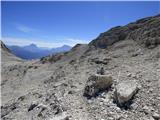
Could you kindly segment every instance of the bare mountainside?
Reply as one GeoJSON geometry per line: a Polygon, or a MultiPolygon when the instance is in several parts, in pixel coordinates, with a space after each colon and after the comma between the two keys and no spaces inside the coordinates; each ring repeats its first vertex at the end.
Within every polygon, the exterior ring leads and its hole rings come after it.
{"type": "Polygon", "coordinates": [[[23,61],[10,54],[8,50],[1,48],[2,58],[2,72],[1,70],[2,77],[1,86],[2,94],[1,117],[2,120],[45,120],[105,120],[160,120],[160,44],[160,17],[158,14],[157,16],[145,18],[125,26],[112,28],[112,29],[102,34],[88,44],[79,44],[74,47],[68,52],[48,56],[36,61],[23,61]]]}

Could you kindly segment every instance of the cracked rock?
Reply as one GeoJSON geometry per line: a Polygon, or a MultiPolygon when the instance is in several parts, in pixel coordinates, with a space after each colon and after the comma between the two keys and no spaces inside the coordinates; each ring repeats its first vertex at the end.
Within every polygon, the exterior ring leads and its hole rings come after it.
{"type": "Polygon", "coordinates": [[[137,92],[138,90],[138,88],[135,82],[129,81],[124,81],[126,82],[119,83],[116,87],[115,93],[114,94],[115,100],[118,105],[122,106],[126,103],[129,102],[129,99],[130,101],[137,92]]]}

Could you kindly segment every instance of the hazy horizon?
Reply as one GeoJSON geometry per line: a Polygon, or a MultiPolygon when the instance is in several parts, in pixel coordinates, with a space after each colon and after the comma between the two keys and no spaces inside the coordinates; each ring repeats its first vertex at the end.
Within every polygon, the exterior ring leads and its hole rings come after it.
{"type": "Polygon", "coordinates": [[[10,44],[12,45],[5,43],[7,42],[3,41],[5,45],[9,46],[13,46],[24,47],[34,45],[39,48],[48,49],[57,48],[65,46],[71,47],[73,47],[65,44],[64,44],[58,47],[41,47],[38,45],[34,43],[30,43],[25,45],[20,44],[22,45],[10,44]]]}

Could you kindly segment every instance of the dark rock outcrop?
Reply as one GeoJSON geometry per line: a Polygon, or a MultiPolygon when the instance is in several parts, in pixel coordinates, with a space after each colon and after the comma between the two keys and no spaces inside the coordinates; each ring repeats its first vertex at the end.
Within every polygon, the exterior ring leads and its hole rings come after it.
{"type": "Polygon", "coordinates": [[[104,75],[100,75],[96,74],[94,75],[92,75],[89,77],[84,90],[84,94],[83,95],[87,97],[92,97],[96,96],[99,92],[105,90],[111,86],[113,82],[113,80],[111,76],[104,75]]]}

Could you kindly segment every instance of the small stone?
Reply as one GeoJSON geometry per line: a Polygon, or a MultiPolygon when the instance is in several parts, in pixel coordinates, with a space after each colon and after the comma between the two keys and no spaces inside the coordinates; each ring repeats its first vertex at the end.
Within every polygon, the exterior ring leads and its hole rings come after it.
{"type": "Polygon", "coordinates": [[[115,120],[119,120],[123,118],[121,117],[123,116],[117,115],[115,119],[115,120]]]}
{"type": "Polygon", "coordinates": [[[118,107],[115,107],[116,112],[117,111],[118,111],[122,110],[118,107]]]}
{"type": "Polygon", "coordinates": [[[76,93],[76,92],[72,90],[68,92],[68,94],[72,94],[76,93]]]}
{"type": "Polygon", "coordinates": [[[145,114],[149,114],[150,112],[150,110],[148,106],[144,106],[143,109],[143,110],[145,114]]]}
{"type": "Polygon", "coordinates": [[[155,111],[153,107],[150,107],[150,111],[155,111]]]}
{"type": "Polygon", "coordinates": [[[138,79],[137,75],[132,75],[132,78],[137,79],[138,79]]]}
{"type": "Polygon", "coordinates": [[[63,120],[69,120],[69,116],[64,117],[66,118],[60,119],[63,120]]]}
{"type": "Polygon", "coordinates": [[[160,100],[160,97],[157,97],[158,100],[160,100]]]}
{"type": "Polygon", "coordinates": [[[33,102],[28,109],[28,112],[32,110],[37,106],[38,106],[38,103],[37,102],[33,102]]]}
{"type": "Polygon", "coordinates": [[[114,118],[112,117],[108,117],[108,120],[114,120],[114,118]]]}
{"type": "Polygon", "coordinates": [[[150,118],[147,120],[155,120],[151,115],[150,118]]]}
{"type": "Polygon", "coordinates": [[[143,85],[139,84],[137,85],[138,89],[141,89],[143,87],[141,86],[143,85]]]}
{"type": "Polygon", "coordinates": [[[160,118],[160,114],[159,114],[156,112],[154,112],[152,116],[153,116],[154,119],[159,120],[160,118]]]}
{"type": "Polygon", "coordinates": [[[98,71],[97,69],[97,74],[104,75],[105,73],[104,68],[102,66],[98,71]]]}
{"type": "Polygon", "coordinates": [[[150,92],[152,93],[153,89],[154,88],[150,88],[149,91],[150,92]]]}
{"type": "Polygon", "coordinates": [[[133,103],[132,105],[131,103],[131,109],[137,110],[136,109],[138,108],[138,104],[137,103],[133,103]]]}
{"type": "Polygon", "coordinates": [[[131,77],[132,75],[133,74],[129,73],[128,72],[127,77],[131,77]]]}

